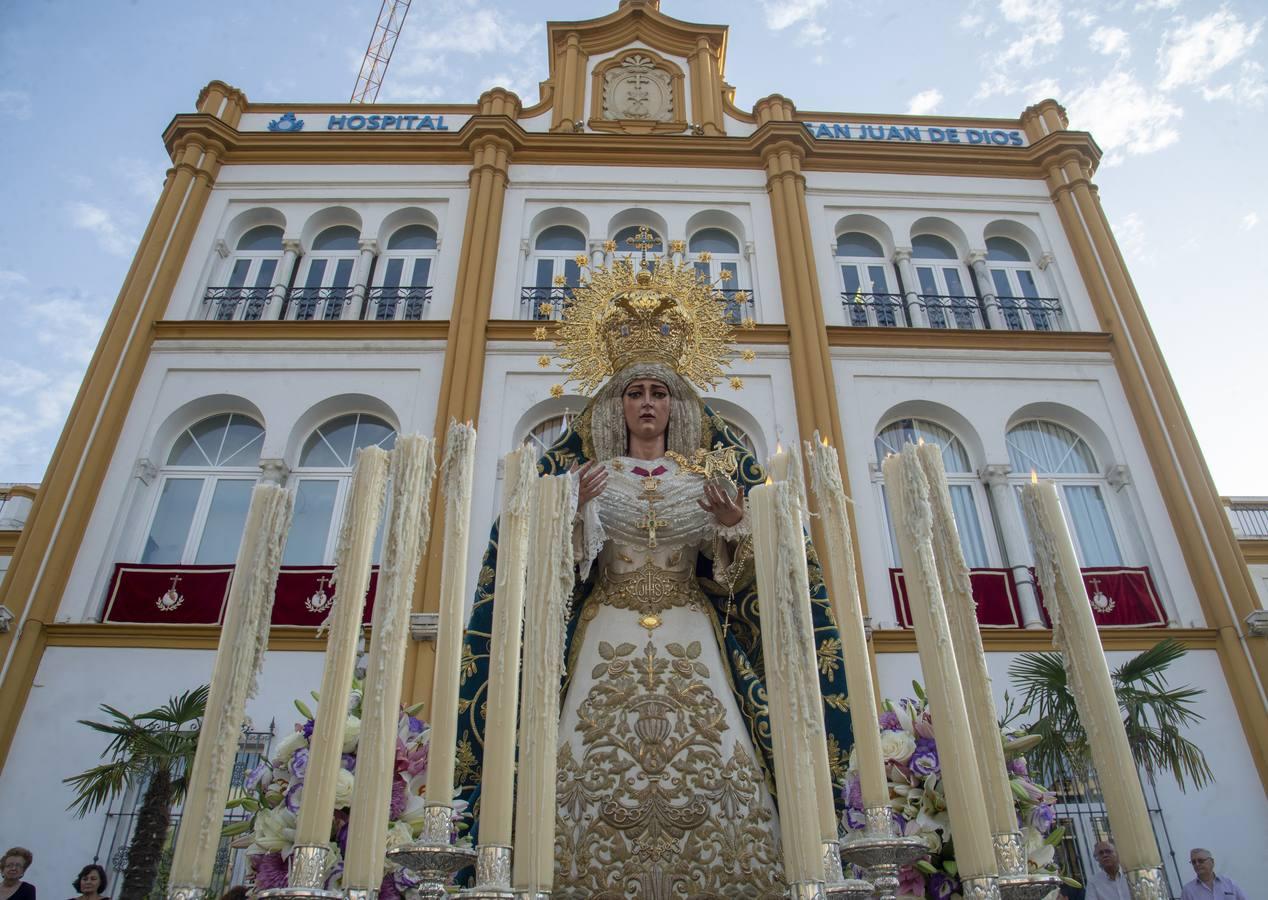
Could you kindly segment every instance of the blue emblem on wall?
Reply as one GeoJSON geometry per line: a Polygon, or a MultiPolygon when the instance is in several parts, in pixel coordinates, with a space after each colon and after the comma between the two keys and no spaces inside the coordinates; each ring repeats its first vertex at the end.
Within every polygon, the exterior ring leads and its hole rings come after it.
{"type": "Polygon", "coordinates": [[[267,127],[270,132],[298,132],[303,130],[304,124],[304,120],[296,119],[294,112],[286,112],[279,119],[270,121],[267,127]]]}

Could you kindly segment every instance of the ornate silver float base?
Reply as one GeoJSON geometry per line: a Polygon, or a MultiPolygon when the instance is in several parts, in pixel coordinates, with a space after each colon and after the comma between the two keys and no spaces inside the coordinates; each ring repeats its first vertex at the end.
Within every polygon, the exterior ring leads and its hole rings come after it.
{"type": "Polygon", "coordinates": [[[1001,875],[998,880],[998,895],[1004,900],[1042,900],[1055,890],[1061,886],[1062,882],[1060,878],[1054,875],[1037,875],[1007,876],[1001,875]]]}
{"type": "Polygon", "coordinates": [[[1127,870],[1126,875],[1132,900],[1166,900],[1168,895],[1164,892],[1165,886],[1165,879],[1162,869],[1157,867],[1127,870]]]}
{"type": "Polygon", "coordinates": [[[166,900],[204,900],[208,894],[207,888],[193,885],[169,885],[167,888],[166,900]]]}
{"type": "Polygon", "coordinates": [[[528,890],[524,891],[513,891],[514,900],[550,900],[551,892],[547,891],[533,891],[528,890]]]}
{"type": "Polygon", "coordinates": [[[292,852],[288,872],[289,887],[268,889],[255,895],[262,900],[343,900],[344,895],[342,891],[328,890],[323,887],[333,859],[333,852],[327,844],[296,844],[292,852]]]}
{"type": "Polygon", "coordinates": [[[824,900],[825,895],[823,882],[805,881],[793,883],[789,885],[788,897],[792,900],[824,900]]]}
{"type": "Polygon", "coordinates": [[[347,900],[377,900],[379,891],[376,889],[364,889],[350,888],[346,890],[346,896],[347,900]]]}
{"type": "Polygon", "coordinates": [[[476,887],[460,891],[460,896],[469,900],[513,900],[515,894],[511,887],[511,873],[512,849],[509,845],[493,844],[483,844],[477,849],[476,868],[476,887]]]}
{"type": "Polygon", "coordinates": [[[868,807],[864,812],[866,819],[866,830],[848,837],[841,844],[842,860],[862,867],[865,871],[865,878],[872,884],[878,900],[894,900],[899,886],[898,873],[900,867],[914,862],[930,854],[928,847],[921,839],[897,835],[889,806],[868,807]]]}
{"type": "Polygon", "coordinates": [[[963,878],[961,884],[961,896],[966,900],[1000,900],[1001,896],[996,876],[978,876],[980,877],[963,878]]]}
{"type": "Polygon", "coordinates": [[[475,862],[477,854],[473,848],[457,846],[451,842],[452,820],[452,807],[446,804],[429,803],[424,812],[424,826],[420,840],[413,844],[392,849],[387,854],[388,860],[413,872],[420,880],[419,885],[410,892],[412,896],[424,900],[440,900],[447,895],[446,885],[453,874],[475,862]]]}
{"type": "Polygon", "coordinates": [[[846,878],[843,870],[840,849],[840,841],[823,841],[825,877],[824,896],[836,900],[865,900],[872,897],[873,891],[871,883],[858,879],[846,878]]]}

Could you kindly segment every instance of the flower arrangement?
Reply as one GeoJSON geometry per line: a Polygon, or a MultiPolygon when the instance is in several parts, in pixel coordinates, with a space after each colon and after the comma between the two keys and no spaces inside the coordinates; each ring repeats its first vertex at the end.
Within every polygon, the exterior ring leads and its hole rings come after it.
{"type": "MultiPolygon", "coordinates": [[[[960,886],[934,728],[926,696],[918,683],[912,682],[916,698],[903,698],[896,704],[886,699],[878,717],[894,818],[903,835],[920,837],[929,847],[930,859],[901,869],[899,896],[923,897],[932,900],[959,900],[960,886]]],[[[1021,832],[1031,872],[1056,873],[1055,849],[1064,835],[1064,828],[1054,828],[1056,796],[1029,778],[1026,761],[1019,753],[1028,744],[1021,736],[1001,733],[1021,832]]],[[[865,826],[861,785],[855,752],[851,754],[843,795],[846,804],[845,821],[847,832],[861,831],[865,826]]]]}
{"type": "MultiPolygon", "coordinates": [[[[246,846],[256,890],[287,886],[287,860],[293,847],[297,818],[309,757],[309,744],[316,719],[306,704],[297,700],[294,704],[305,720],[273,748],[271,755],[248,774],[243,782],[247,796],[232,802],[254,814],[252,818],[225,831],[238,836],[237,844],[246,846]]],[[[414,715],[418,706],[400,712],[386,850],[413,842],[422,830],[429,747],[429,727],[414,715]]],[[[338,776],[330,838],[336,849],[335,862],[324,886],[330,890],[342,890],[343,854],[346,850],[349,815],[356,778],[356,767],[361,725],[362,682],[354,681],[344,732],[342,766],[338,776]]],[[[379,891],[380,900],[397,900],[419,883],[406,871],[389,865],[379,891]]],[[[455,827],[459,827],[465,804],[455,799],[455,827]]]]}

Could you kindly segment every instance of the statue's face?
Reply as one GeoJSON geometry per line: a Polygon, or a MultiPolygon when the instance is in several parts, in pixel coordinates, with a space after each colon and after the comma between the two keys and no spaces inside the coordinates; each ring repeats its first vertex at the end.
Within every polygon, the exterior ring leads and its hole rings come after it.
{"type": "Polygon", "coordinates": [[[623,396],[623,407],[626,424],[631,436],[643,439],[654,439],[664,434],[668,426],[670,406],[670,394],[667,386],[661,381],[649,378],[636,380],[628,385],[623,396]]]}

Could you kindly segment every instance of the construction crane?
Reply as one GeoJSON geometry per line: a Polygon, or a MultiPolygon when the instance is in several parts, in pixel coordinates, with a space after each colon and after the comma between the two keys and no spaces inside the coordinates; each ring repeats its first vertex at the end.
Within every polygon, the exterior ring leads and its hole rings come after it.
{"type": "Polygon", "coordinates": [[[383,0],[378,18],[366,51],[351,98],[352,103],[372,103],[376,100],[385,74],[412,0],[383,0]]]}

